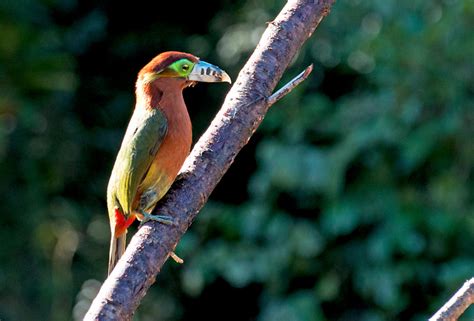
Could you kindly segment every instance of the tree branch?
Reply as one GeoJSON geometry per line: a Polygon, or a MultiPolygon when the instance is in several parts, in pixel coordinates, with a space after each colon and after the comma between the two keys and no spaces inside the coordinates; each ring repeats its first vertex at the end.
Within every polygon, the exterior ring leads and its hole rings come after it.
{"type": "Polygon", "coordinates": [[[221,109],[206,131],[196,144],[181,170],[181,174],[165,198],[154,211],[173,217],[177,226],[173,227],[153,222],[147,222],[138,231],[132,239],[125,253],[111,274],[104,283],[86,315],[84,320],[130,320],[149,287],[153,284],[161,268],[181,237],[192,223],[199,210],[203,207],[212,191],[230,166],[238,153],[261,123],[269,107],[297,85],[292,83],[301,82],[309,73],[308,69],[297,81],[293,80],[287,88],[270,96],[289,64],[303,44],[312,34],[323,17],[327,15],[334,0],[289,0],[274,21],[270,22],[254,52],[242,70],[227,96],[221,109]]]}
{"type": "Polygon", "coordinates": [[[474,303],[474,278],[469,279],[471,280],[466,281],[462,287],[451,297],[451,299],[430,318],[429,321],[456,321],[464,312],[468,307],[474,303]]]}
{"type": "Polygon", "coordinates": [[[269,97],[268,96],[267,103],[269,107],[281,99],[285,96],[295,88],[309,76],[313,69],[313,64],[309,65],[304,71],[299,74],[276,92],[269,97]]]}

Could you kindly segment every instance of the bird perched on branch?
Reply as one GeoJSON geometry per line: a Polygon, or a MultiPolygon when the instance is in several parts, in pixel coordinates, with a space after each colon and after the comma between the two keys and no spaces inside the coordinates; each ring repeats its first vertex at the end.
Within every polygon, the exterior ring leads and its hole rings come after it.
{"type": "Polygon", "coordinates": [[[159,54],[140,70],[136,84],[136,105],[124,137],[112,171],[107,190],[107,202],[111,231],[108,273],[110,274],[125,250],[127,229],[136,218],[142,221],[155,220],[165,224],[173,224],[170,216],[150,215],[156,204],[166,193],[175,179],[190,150],[192,139],[191,123],[182,94],[183,89],[199,82],[231,82],[230,77],[221,69],[187,53],[171,51],[159,54]]]}

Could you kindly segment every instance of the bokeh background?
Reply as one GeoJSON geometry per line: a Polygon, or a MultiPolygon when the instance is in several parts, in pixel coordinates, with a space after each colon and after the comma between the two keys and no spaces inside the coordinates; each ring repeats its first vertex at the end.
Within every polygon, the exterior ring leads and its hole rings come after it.
{"type": "MultiPolygon", "coordinates": [[[[315,67],[312,77],[272,108],[258,131],[238,157],[176,250],[186,264],[168,262],[136,313],[135,320],[254,320],[258,321],[389,320],[424,320],[441,306],[464,281],[474,275],[473,195],[474,133],[474,2],[469,0],[339,0],[285,74],[284,82],[313,62],[315,67]]],[[[1,0],[0,7],[0,320],[81,320],[106,274],[109,234],[105,197],[107,180],[134,103],[133,91],[136,72],[156,54],[168,50],[188,51],[224,68],[235,79],[266,26],[284,5],[285,1],[228,0],[187,3],[155,1],[1,0]]],[[[225,85],[199,85],[184,92],[197,139],[215,115],[229,87],[225,85]]],[[[472,307],[461,320],[474,320],[472,307]]]]}

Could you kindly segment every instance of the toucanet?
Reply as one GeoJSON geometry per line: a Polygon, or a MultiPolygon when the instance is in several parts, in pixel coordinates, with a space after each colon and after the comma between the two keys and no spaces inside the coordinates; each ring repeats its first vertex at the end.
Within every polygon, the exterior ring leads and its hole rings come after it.
{"type": "Polygon", "coordinates": [[[136,218],[142,221],[154,220],[167,224],[172,224],[172,217],[151,214],[156,204],[168,191],[190,151],[192,140],[192,131],[190,118],[182,94],[183,89],[193,85],[197,82],[231,82],[230,77],[220,68],[203,61],[191,54],[173,51],[159,54],[140,70],[136,83],[136,104],[113,168],[107,188],[107,204],[111,230],[111,237],[108,272],[110,274],[125,250],[127,229],[136,218]]]}

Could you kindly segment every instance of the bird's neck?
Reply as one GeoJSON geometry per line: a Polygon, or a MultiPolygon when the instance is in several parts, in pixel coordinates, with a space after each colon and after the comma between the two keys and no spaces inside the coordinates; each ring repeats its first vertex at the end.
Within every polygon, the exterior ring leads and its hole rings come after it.
{"type": "Polygon", "coordinates": [[[167,78],[162,78],[149,83],[145,83],[139,80],[136,85],[136,108],[140,108],[153,109],[158,108],[162,110],[167,114],[173,112],[174,109],[179,112],[183,112],[182,108],[186,108],[182,94],[184,80],[179,79],[167,78]]]}
{"type": "Polygon", "coordinates": [[[179,131],[179,134],[191,138],[191,123],[187,109],[184,100],[182,92],[186,85],[186,80],[171,78],[156,79],[153,83],[141,84],[137,81],[136,92],[136,108],[141,108],[150,109],[157,108],[161,110],[167,118],[168,124],[168,131],[179,131]]]}

